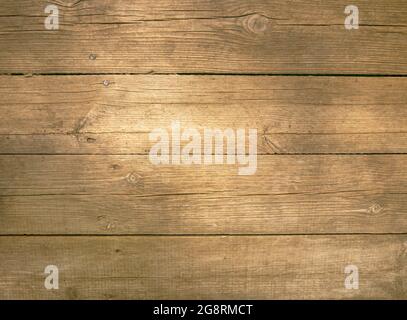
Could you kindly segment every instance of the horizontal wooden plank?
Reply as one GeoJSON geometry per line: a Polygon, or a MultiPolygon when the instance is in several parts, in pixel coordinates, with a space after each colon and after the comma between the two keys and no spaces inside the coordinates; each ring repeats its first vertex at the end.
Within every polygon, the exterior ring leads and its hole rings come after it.
{"type": "Polygon", "coordinates": [[[360,25],[358,30],[346,30],[344,24],[346,16],[343,10],[350,4],[348,0],[267,1],[261,0],[251,1],[239,0],[217,1],[185,0],[177,1],[163,0],[159,2],[123,0],[113,2],[106,0],[75,1],[71,0],[59,1],[60,25],[59,30],[45,30],[44,23],[47,14],[43,13],[48,1],[26,0],[17,2],[4,0],[0,9],[0,72],[45,73],[65,72],[86,73],[104,72],[129,73],[204,73],[208,72],[225,73],[298,73],[371,74],[407,74],[407,44],[405,40],[407,24],[407,3],[402,0],[358,0],[351,3],[359,7],[360,25]]]}
{"type": "Polygon", "coordinates": [[[7,76],[0,77],[0,153],[7,154],[19,153],[72,154],[147,154],[153,143],[148,140],[148,133],[157,128],[169,128],[172,121],[180,120],[182,128],[194,128],[201,131],[206,128],[258,129],[258,154],[333,153],[407,153],[407,78],[337,77],[274,77],[176,76],[111,76],[44,76],[31,78],[7,76]],[[108,86],[102,85],[106,79],[108,86]]]}
{"type": "MultiPolygon", "coordinates": [[[[289,134],[281,133],[265,134],[260,132],[258,136],[257,149],[259,155],[274,154],[399,154],[407,153],[407,133],[352,133],[348,134],[336,133],[325,133],[319,134],[307,133],[289,134]]],[[[0,134],[0,154],[81,154],[85,155],[90,154],[96,155],[109,154],[123,155],[130,154],[148,154],[153,143],[148,139],[148,133],[85,133],[77,134],[0,134]]]]}
{"type": "Polygon", "coordinates": [[[231,196],[213,195],[173,195],[151,196],[123,195],[69,195],[17,196],[0,196],[1,217],[0,234],[33,234],[40,235],[65,234],[69,235],[83,234],[223,234],[315,234],[338,233],[407,233],[407,206],[406,193],[389,194],[355,191],[336,194],[271,195],[235,195],[231,196]]]}
{"type": "Polygon", "coordinates": [[[150,163],[147,156],[0,156],[0,184],[1,234],[225,234],[350,233],[407,233],[406,205],[407,183],[407,157],[400,155],[340,156],[259,156],[256,175],[238,176],[238,165],[180,166],[155,166],[150,163]]]}
{"type": "Polygon", "coordinates": [[[1,178],[0,183],[0,195],[79,194],[124,194],[151,195],[197,193],[248,194],[323,193],[334,193],[350,191],[374,191],[403,192],[407,186],[407,157],[400,155],[338,156],[334,155],[318,156],[311,155],[306,157],[300,155],[282,156],[259,156],[256,174],[247,176],[238,175],[239,164],[229,165],[152,165],[147,156],[105,156],[6,156],[2,155],[0,159],[1,178]]]}
{"type": "Polygon", "coordinates": [[[377,236],[267,236],[245,237],[2,237],[0,244],[1,274],[0,299],[351,299],[406,299],[407,259],[407,235],[377,236]],[[47,265],[56,265],[59,270],[59,290],[46,290],[44,286],[44,270],[47,265]],[[344,289],[345,275],[344,270],[347,265],[356,265],[359,271],[359,290],[344,289]]]}

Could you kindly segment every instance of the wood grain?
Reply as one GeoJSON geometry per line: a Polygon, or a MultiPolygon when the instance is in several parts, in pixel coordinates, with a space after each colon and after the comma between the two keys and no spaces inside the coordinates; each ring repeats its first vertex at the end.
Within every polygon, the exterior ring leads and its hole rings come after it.
{"type": "Polygon", "coordinates": [[[1,234],[218,234],[354,233],[405,233],[407,229],[406,209],[407,179],[407,159],[404,155],[327,156],[259,156],[257,173],[251,176],[239,176],[235,165],[189,166],[155,166],[150,163],[147,156],[16,156],[0,156],[0,188],[1,234]]]}
{"type": "Polygon", "coordinates": [[[407,236],[354,236],[276,236],[234,237],[2,237],[0,243],[1,299],[243,299],[379,299],[406,299],[407,259],[407,236]],[[60,286],[59,290],[45,290],[43,269],[50,264],[58,266],[60,286]],[[344,267],[351,264],[359,267],[359,290],[347,290],[344,286],[345,276],[344,267]]]}
{"type": "Polygon", "coordinates": [[[402,0],[356,0],[360,13],[360,29],[349,31],[344,28],[344,8],[351,3],[344,0],[273,1],[257,0],[158,0],[59,0],[54,2],[60,9],[60,30],[44,30],[45,9],[50,0],[0,0],[0,299],[407,299],[407,2],[402,0]],[[254,176],[238,176],[238,165],[153,166],[147,157],[153,143],[147,135],[156,128],[170,129],[171,121],[180,121],[183,129],[258,129],[258,169],[254,176]],[[43,270],[47,265],[58,265],[60,273],[60,290],[45,290],[43,270]],[[359,269],[360,290],[344,289],[344,267],[355,264],[359,269]]]}
{"type": "Polygon", "coordinates": [[[94,0],[83,1],[65,0],[57,2],[60,9],[60,29],[51,31],[44,28],[45,15],[44,10],[49,1],[20,0],[18,7],[13,0],[3,0],[0,10],[0,72],[8,73],[212,73],[337,74],[407,74],[407,44],[406,40],[407,17],[407,3],[402,0],[359,0],[352,3],[360,8],[360,30],[346,30],[344,26],[345,17],[344,10],[350,1],[340,0],[283,1],[207,0],[155,1],[141,0],[136,3],[131,0],[108,1],[94,0]]]}
{"type": "Polygon", "coordinates": [[[173,120],[180,120],[182,128],[195,128],[201,131],[206,128],[258,129],[258,154],[337,153],[407,153],[407,78],[325,77],[164,76],[40,76],[31,78],[6,76],[0,77],[0,154],[147,154],[153,144],[148,138],[148,133],[157,128],[169,128],[173,120]],[[108,86],[102,85],[106,79],[108,86]]]}

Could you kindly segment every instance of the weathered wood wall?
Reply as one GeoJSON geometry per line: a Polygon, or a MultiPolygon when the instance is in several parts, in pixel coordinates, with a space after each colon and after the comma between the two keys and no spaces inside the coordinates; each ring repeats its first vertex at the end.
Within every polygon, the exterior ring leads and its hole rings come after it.
{"type": "Polygon", "coordinates": [[[181,0],[173,1],[90,0],[68,1],[0,0],[0,299],[290,299],[407,298],[407,2],[402,0],[308,1],[181,0]],[[180,121],[184,128],[258,129],[258,169],[254,176],[238,176],[237,165],[153,166],[147,156],[152,145],[147,135],[156,128],[170,128],[171,121],[180,121]],[[51,2],[60,8],[60,30],[44,29],[44,7],[51,2]],[[57,264],[60,271],[60,290],[44,289],[44,267],[57,264]],[[344,29],[344,8],[351,3],[360,9],[359,30],[344,29]],[[344,286],[346,265],[357,265],[360,273],[360,289],[347,291],[344,286]]]}

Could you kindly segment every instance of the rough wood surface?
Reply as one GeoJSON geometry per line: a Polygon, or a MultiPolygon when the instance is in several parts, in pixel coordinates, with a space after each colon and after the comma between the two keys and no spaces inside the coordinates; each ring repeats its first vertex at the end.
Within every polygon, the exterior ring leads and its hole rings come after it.
{"type": "Polygon", "coordinates": [[[203,0],[64,0],[52,1],[60,10],[60,28],[56,31],[44,30],[46,0],[0,0],[0,299],[407,299],[407,18],[407,1],[401,0],[307,0],[289,1],[203,0]],[[178,120],[183,128],[258,129],[258,155],[257,175],[239,177],[237,165],[185,166],[153,166],[147,157],[152,144],[147,135],[155,128],[168,128],[178,120]],[[47,265],[58,265],[60,272],[59,290],[44,289],[44,269],[47,265]],[[344,8],[350,4],[359,6],[360,25],[358,30],[346,30],[344,8]],[[348,264],[359,267],[359,290],[346,290],[344,269],[348,264]]]}
{"type": "Polygon", "coordinates": [[[404,155],[330,156],[259,156],[257,174],[250,176],[237,176],[237,165],[188,166],[155,166],[150,163],[147,156],[38,156],[16,156],[0,156],[0,205],[1,215],[0,234],[156,234],[227,233],[353,233],[394,233],[407,231],[406,206],[407,182],[407,159],[404,155]]]}
{"type": "Polygon", "coordinates": [[[191,0],[171,1],[94,0],[84,1],[66,0],[55,2],[60,8],[60,30],[46,30],[44,26],[45,15],[44,10],[49,1],[23,0],[16,5],[14,0],[2,0],[0,10],[0,73],[93,73],[97,72],[144,73],[217,73],[368,74],[407,74],[407,2],[402,0],[359,0],[354,3],[360,9],[360,29],[351,31],[344,29],[345,7],[350,4],[348,0],[302,1],[191,0]]]}
{"type": "Polygon", "coordinates": [[[148,140],[148,133],[157,128],[169,128],[172,120],[180,120],[182,128],[194,128],[245,129],[254,128],[258,130],[258,154],[331,153],[407,153],[407,78],[319,77],[169,76],[111,76],[82,76],[0,77],[0,154],[25,153],[54,154],[147,154],[153,143],[148,140]],[[108,86],[102,85],[105,80],[110,81],[108,86]]]}
{"type": "Polygon", "coordinates": [[[174,299],[284,299],[345,299],[356,298],[407,299],[407,235],[381,236],[354,236],[274,236],[236,237],[1,237],[0,252],[2,259],[0,266],[1,284],[0,298],[5,299],[174,299]],[[43,269],[50,264],[59,267],[60,288],[56,290],[45,290],[43,269]],[[351,264],[359,267],[359,290],[347,290],[344,286],[344,267],[351,264]]]}

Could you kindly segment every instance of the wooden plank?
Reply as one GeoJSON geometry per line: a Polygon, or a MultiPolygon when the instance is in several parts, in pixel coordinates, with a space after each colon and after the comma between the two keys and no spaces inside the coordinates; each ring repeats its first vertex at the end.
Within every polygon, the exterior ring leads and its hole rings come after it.
{"type": "MultiPolygon", "coordinates": [[[[407,153],[407,133],[395,133],[352,133],[348,134],[336,133],[331,134],[327,133],[318,134],[308,133],[289,134],[279,133],[268,134],[260,133],[257,144],[259,155],[274,154],[399,154],[407,153]]],[[[92,154],[96,155],[109,154],[141,154],[148,154],[149,150],[153,143],[149,141],[148,133],[86,133],[82,134],[0,134],[0,154],[92,154]]]]}
{"type": "Polygon", "coordinates": [[[270,77],[180,76],[111,76],[42,76],[29,78],[6,76],[0,77],[0,154],[24,153],[54,154],[147,154],[153,143],[148,140],[148,133],[157,128],[169,128],[172,121],[179,120],[183,128],[207,128],[258,129],[258,154],[333,153],[407,153],[407,78],[335,77],[270,77]],[[102,85],[105,80],[110,81],[108,86],[102,85]]]}
{"type": "Polygon", "coordinates": [[[0,244],[1,272],[0,299],[294,299],[406,299],[407,259],[407,235],[367,236],[275,236],[233,237],[2,237],[0,244]],[[56,265],[59,269],[59,290],[46,290],[44,286],[44,270],[47,265],[56,265]],[[347,265],[357,265],[359,272],[359,290],[344,289],[345,276],[344,269],[347,265]]]}
{"type": "Polygon", "coordinates": [[[222,73],[363,74],[407,74],[407,44],[405,40],[407,24],[407,3],[402,0],[359,0],[352,2],[360,10],[360,26],[358,30],[346,30],[344,26],[345,16],[344,9],[350,2],[346,0],[269,1],[259,0],[254,1],[236,0],[221,1],[182,0],[178,1],[164,0],[158,2],[123,0],[112,2],[107,0],[69,1],[58,2],[60,13],[60,30],[46,30],[44,26],[46,1],[29,0],[19,1],[5,0],[0,9],[0,73],[53,73],[57,72],[92,73],[98,72],[111,73],[205,73],[209,72],[222,73]]]}
{"type": "Polygon", "coordinates": [[[150,163],[147,156],[0,156],[0,184],[1,234],[224,234],[351,233],[405,233],[407,229],[406,209],[407,177],[407,158],[402,155],[338,156],[259,156],[257,172],[251,176],[238,176],[238,165],[178,166],[155,166],[150,163]]]}
{"type": "Polygon", "coordinates": [[[126,195],[80,195],[0,196],[1,217],[0,234],[6,235],[31,234],[41,235],[46,234],[64,234],[69,235],[84,234],[219,234],[286,234],[367,233],[405,233],[407,229],[407,206],[406,193],[389,194],[370,192],[345,192],[339,195],[310,194],[298,195],[235,195],[231,196],[213,195],[176,195],[148,196],[126,195]]]}

